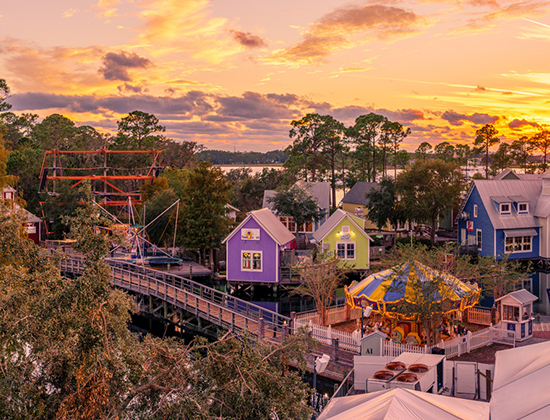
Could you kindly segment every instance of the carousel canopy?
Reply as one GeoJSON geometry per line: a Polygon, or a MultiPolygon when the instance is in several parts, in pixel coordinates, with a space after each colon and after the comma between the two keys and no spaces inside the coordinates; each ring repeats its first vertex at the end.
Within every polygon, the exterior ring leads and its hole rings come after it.
{"type": "Polygon", "coordinates": [[[480,296],[480,290],[477,284],[466,283],[449,274],[436,271],[416,261],[410,261],[392,268],[371,275],[360,282],[345,289],[348,303],[351,307],[359,308],[371,305],[376,312],[392,312],[396,305],[402,302],[416,303],[420,288],[429,294],[428,298],[433,302],[440,302],[444,301],[449,304],[450,312],[456,310],[463,310],[476,304],[480,296]],[[433,288],[428,287],[428,283],[434,284],[433,288]]]}

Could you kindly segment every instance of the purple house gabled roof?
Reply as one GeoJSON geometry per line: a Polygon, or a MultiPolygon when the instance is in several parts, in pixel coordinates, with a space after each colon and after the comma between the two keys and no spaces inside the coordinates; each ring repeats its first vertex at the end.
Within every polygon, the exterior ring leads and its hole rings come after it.
{"type": "Polygon", "coordinates": [[[280,278],[280,250],[296,238],[278,219],[269,209],[265,208],[260,210],[250,212],[242,223],[229,234],[223,242],[227,245],[227,280],[241,282],[278,283],[280,278]],[[259,257],[261,267],[251,269],[249,261],[253,255],[259,257]]]}
{"type": "Polygon", "coordinates": [[[249,212],[245,220],[226,237],[223,242],[224,244],[228,241],[246,225],[248,221],[252,218],[256,221],[265,232],[269,234],[274,241],[279,245],[284,245],[296,238],[279,220],[267,207],[262,209],[249,212]]]}

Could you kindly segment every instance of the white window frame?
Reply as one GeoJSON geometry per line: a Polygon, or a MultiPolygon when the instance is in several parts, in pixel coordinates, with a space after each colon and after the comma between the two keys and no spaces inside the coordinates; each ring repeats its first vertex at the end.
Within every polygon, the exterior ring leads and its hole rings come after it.
{"type": "Polygon", "coordinates": [[[336,242],[336,250],[335,248],[336,257],[342,260],[344,260],[355,261],[357,252],[356,247],[356,242],[351,242],[345,241],[347,242],[336,242]],[[343,245],[343,257],[339,255],[339,245],[343,245]],[[348,257],[348,252],[353,249],[353,257],[348,257]]]}
{"type": "Polygon", "coordinates": [[[241,271],[254,272],[263,272],[263,251],[253,250],[242,250],[241,253],[241,271]],[[260,268],[254,268],[254,261],[255,255],[253,254],[259,254],[260,258],[260,268]],[[245,254],[250,254],[250,267],[252,268],[246,268],[244,263],[245,261],[245,254]]]}
{"type": "Polygon", "coordinates": [[[519,202],[518,205],[518,214],[528,214],[529,212],[529,203],[525,202],[519,202]],[[520,208],[523,204],[526,207],[525,210],[521,210],[520,208]]]}
{"type": "Polygon", "coordinates": [[[533,248],[533,236],[524,236],[520,237],[505,237],[505,254],[516,253],[525,253],[532,252],[533,248]]]}
{"type": "Polygon", "coordinates": [[[477,248],[479,251],[482,250],[482,231],[481,229],[477,229],[476,232],[476,238],[477,248]]]}
{"type": "Polygon", "coordinates": [[[500,214],[511,214],[511,208],[510,203],[500,203],[500,214]],[[506,210],[504,210],[504,206],[506,206],[509,208],[506,210]]]}
{"type": "Polygon", "coordinates": [[[473,217],[477,218],[478,216],[478,207],[479,206],[475,205],[473,207],[473,217]]]}

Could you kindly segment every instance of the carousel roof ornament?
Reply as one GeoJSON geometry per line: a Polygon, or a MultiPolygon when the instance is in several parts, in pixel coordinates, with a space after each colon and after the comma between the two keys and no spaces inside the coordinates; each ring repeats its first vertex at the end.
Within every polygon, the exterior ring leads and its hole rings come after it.
{"type": "Polygon", "coordinates": [[[414,314],[407,315],[400,311],[399,304],[420,304],[422,300],[441,304],[440,307],[447,313],[460,310],[462,311],[477,304],[481,292],[479,286],[475,283],[463,282],[450,274],[437,271],[416,261],[409,261],[388,269],[371,275],[360,282],[345,288],[347,302],[353,308],[361,308],[368,305],[372,306],[375,311],[391,318],[413,318],[414,314]]]}

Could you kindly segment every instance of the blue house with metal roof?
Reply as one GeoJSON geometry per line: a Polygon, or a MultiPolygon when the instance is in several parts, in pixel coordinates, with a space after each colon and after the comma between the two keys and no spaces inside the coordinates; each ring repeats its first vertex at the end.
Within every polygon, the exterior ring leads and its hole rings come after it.
{"type": "Polygon", "coordinates": [[[483,180],[477,180],[473,181],[467,196],[464,200],[458,215],[458,239],[461,245],[476,246],[480,256],[493,256],[500,259],[507,255],[509,259],[528,259],[549,258],[548,240],[549,236],[548,225],[548,217],[550,213],[550,174],[546,174],[540,177],[483,180]]]}

